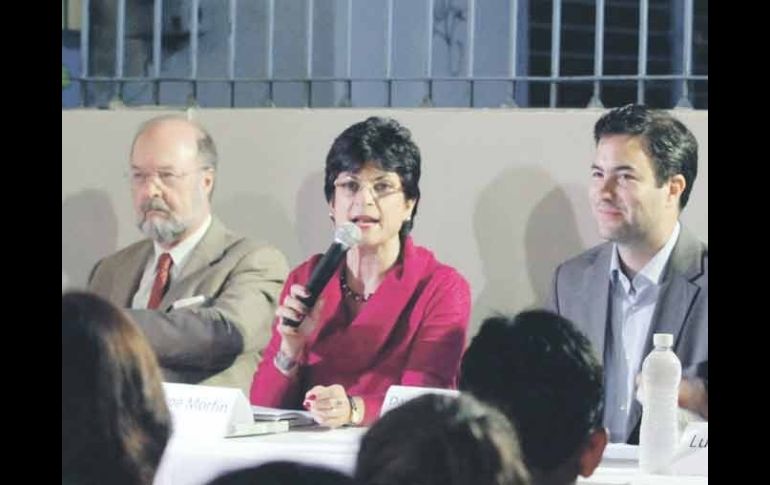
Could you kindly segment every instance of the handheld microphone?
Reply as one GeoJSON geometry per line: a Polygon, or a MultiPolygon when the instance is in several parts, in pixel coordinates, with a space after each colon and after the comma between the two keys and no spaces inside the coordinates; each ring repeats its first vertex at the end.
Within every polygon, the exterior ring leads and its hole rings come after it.
{"type": "MultiPolygon", "coordinates": [[[[307,307],[309,312],[314,305],[318,297],[339,266],[346,252],[349,248],[358,244],[361,238],[361,231],[355,224],[350,222],[340,226],[335,230],[334,241],[315,267],[308,281],[305,286],[309,294],[308,298],[299,298],[307,307]]],[[[301,324],[301,320],[297,321],[287,318],[283,318],[283,324],[293,327],[297,327],[301,324]]]]}

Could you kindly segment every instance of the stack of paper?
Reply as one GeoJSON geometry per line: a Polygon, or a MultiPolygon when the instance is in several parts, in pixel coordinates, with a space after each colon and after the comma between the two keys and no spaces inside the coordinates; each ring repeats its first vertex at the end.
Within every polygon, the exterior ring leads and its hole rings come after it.
{"type": "Polygon", "coordinates": [[[286,422],[290,428],[317,425],[309,411],[283,409],[252,405],[252,411],[255,422],[286,422]]]}

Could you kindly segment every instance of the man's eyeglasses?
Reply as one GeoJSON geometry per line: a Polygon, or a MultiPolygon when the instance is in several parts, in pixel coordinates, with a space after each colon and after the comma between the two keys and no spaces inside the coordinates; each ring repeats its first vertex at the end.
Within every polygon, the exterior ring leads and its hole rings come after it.
{"type": "Polygon", "coordinates": [[[127,177],[133,186],[142,186],[155,176],[159,179],[161,184],[168,187],[174,186],[180,183],[183,178],[195,172],[210,170],[213,168],[209,166],[205,166],[194,170],[186,172],[177,172],[170,170],[144,171],[134,169],[128,170],[127,177]]]}
{"type": "Polygon", "coordinates": [[[353,178],[346,178],[334,182],[335,190],[336,194],[342,196],[350,198],[354,197],[362,189],[367,188],[375,199],[379,199],[402,191],[403,189],[387,179],[376,180],[372,182],[365,181],[353,178]]]}

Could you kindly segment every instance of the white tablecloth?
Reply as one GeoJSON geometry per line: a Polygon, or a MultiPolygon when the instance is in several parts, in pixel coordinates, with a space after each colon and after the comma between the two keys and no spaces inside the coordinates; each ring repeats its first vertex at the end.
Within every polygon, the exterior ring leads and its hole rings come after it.
{"type": "Polygon", "coordinates": [[[708,479],[704,476],[678,476],[642,474],[638,468],[638,446],[622,444],[609,444],[606,448],[600,465],[591,477],[585,478],[579,477],[577,484],[582,485],[707,485],[708,479]]]}
{"type": "MultiPolygon", "coordinates": [[[[175,437],[169,442],[155,481],[155,485],[202,485],[226,471],[252,466],[271,461],[286,460],[324,466],[352,474],[360,440],[366,428],[343,428],[335,430],[316,428],[269,435],[224,439],[208,439],[185,437],[175,437]]],[[[707,477],[644,475],[637,470],[637,447],[611,444],[607,448],[601,464],[592,476],[586,479],[580,478],[577,483],[584,485],[703,485],[708,483],[707,477]]]]}
{"type": "Polygon", "coordinates": [[[155,485],[201,485],[227,471],[252,466],[271,461],[285,460],[320,465],[352,474],[360,439],[365,432],[366,428],[343,428],[332,430],[321,428],[312,428],[304,430],[293,430],[288,433],[234,438],[209,439],[186,437],[175,437],[171,439],[165,452],[155,480],[155,485]]]}

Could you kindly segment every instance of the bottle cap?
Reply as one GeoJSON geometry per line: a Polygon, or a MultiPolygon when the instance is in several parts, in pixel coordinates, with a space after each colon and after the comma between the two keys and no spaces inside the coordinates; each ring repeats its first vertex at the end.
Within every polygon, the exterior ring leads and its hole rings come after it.
{"type": "Polygon", "coordinates": [[[655,333],[653,337],[653,342],[655,346],[671,347],[673,344],[673,335],[669,333],[655,333]]]}

